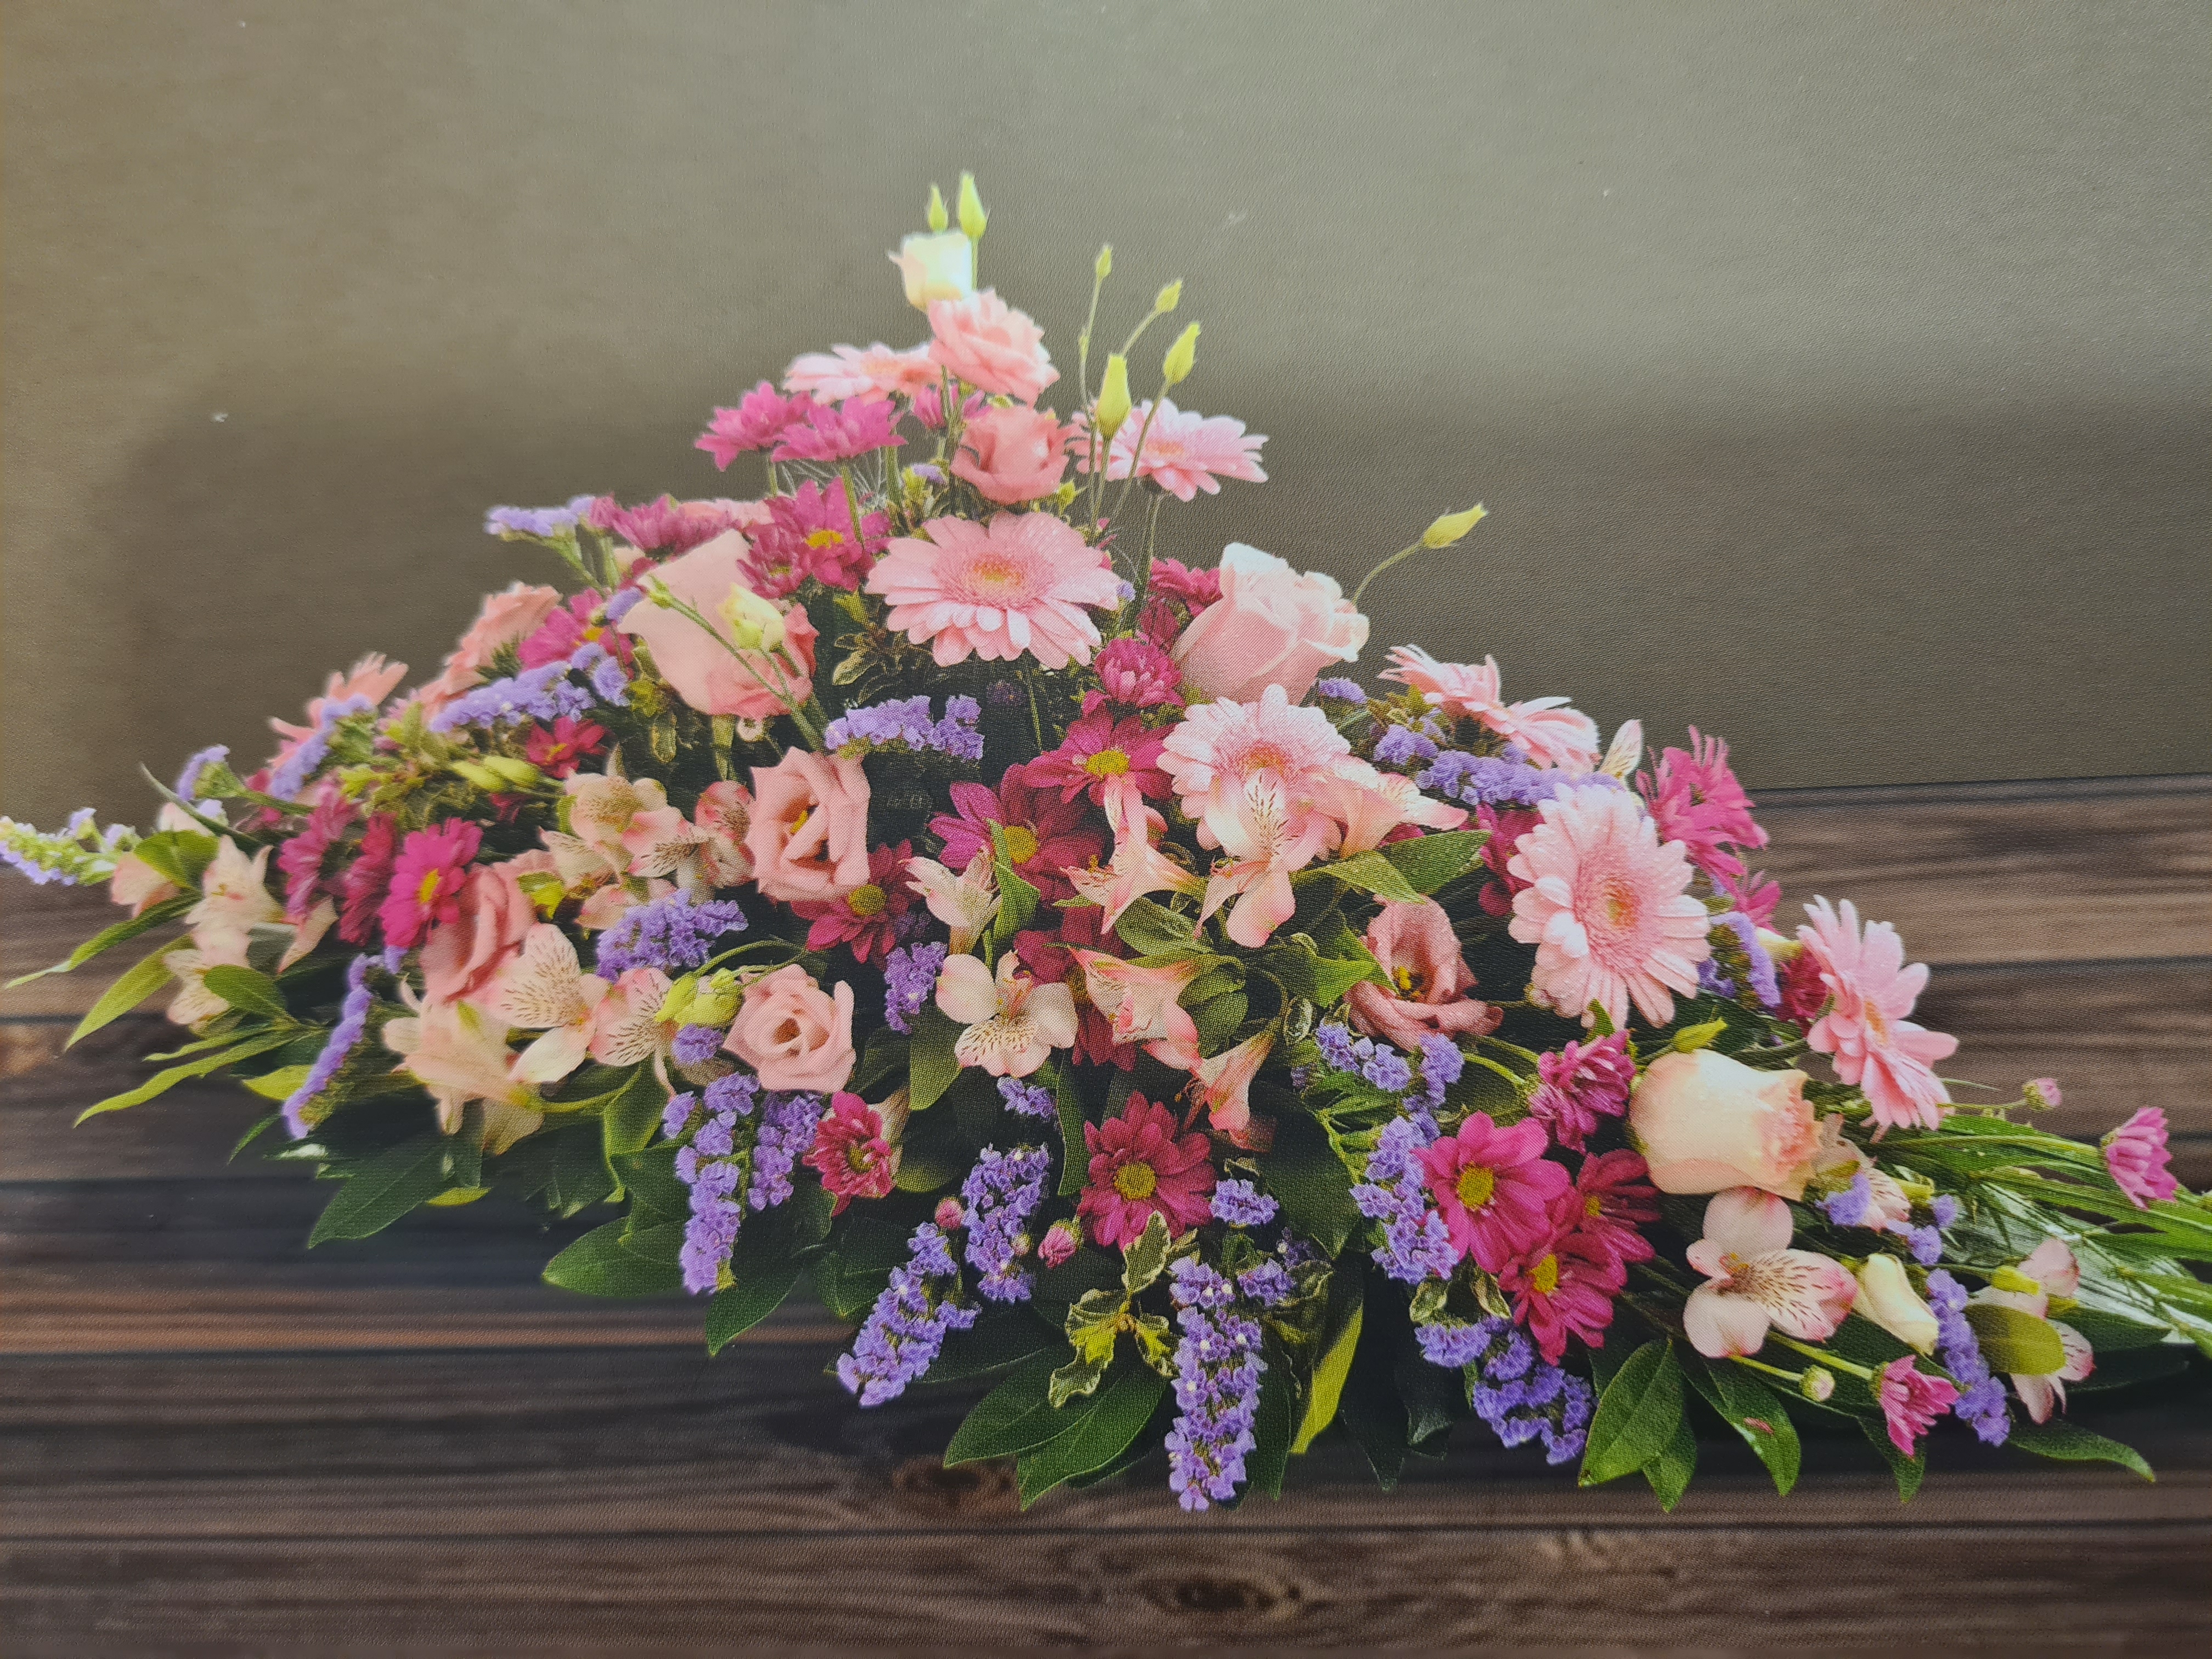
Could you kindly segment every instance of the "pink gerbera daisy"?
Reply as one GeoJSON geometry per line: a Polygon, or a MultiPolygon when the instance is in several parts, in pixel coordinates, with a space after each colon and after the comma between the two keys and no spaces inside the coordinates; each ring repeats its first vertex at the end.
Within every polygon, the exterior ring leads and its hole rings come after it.
{"type": "Polygon", "coordinates": [[[1279,781],[1287,798],[1299,803],[1332,796],[1335,781],[1352,771],[1350,744],[1319,708],[1291,705],[1280,685],[1269,684],[1258,702],[1215,701],[1194,706],[1167,737],[1160,763],[1182,799],[1186,816],[1202,817],[1210,802],[1224,811],[1232,810],[1247,781],[1266,773],[1279,781]]]}
{"type": "Polygon", "coordinates": [[[1846,900],[1838,911],[1820,897],[1806,908],[1811,923],[1797,931],[1832,1000],[1827,1012],[1808,1030],[1807,1040],[1814,1050],[1832,1055],[1838,1078],[1863,1090],[1877,1123],[1886,1127],[1939,1127],[1948,1094],[1931,1066],[1956,1051],[1956,1038],[1927,1030],[1906,1019],[1929,975],[1926,964],[1905,964],[1901,940],[1890,923],[1869,923],[1862,933],[1855,906],[1846,900]]]}
{"type": "Polygon", "coordinates": [[[744,568],[757,591],[772,598],[788,597],[811,575],[830,586],[852,591],[888,541],[888,519],[879,511],[860,517],[858,539],[842,478],[832,480],[827,488],[811,479],[801,483],[794,495],[771,496],[767,504],[770,520],[754,532],[744,568]]]}
{"type": "Polygon", "coordinates": [[[356,808],[344,796],[334,781],[325,781],[319,787],[313,806],[300,831],[279,846],[276,863],[286,878],[286,916],[295,924],[305,921],[317,897],[327,889],[321,870],[329,852],[358,814],[356,808]]]}
{"type": "Polygon", "coordinates": [[[1601,1009],[1616,1029],[1626,1026],[1631,1000],[1651,1025],[1664,1025],[1674,1017],[1673,994],[1694,994],[1698,964],[1710,954],[1708,912],[1687,890],[1693,872],[1680,842],[1660,842],[1655,826],[1632,793],[1605,784],[1567,787],[1539,805],[1540,823],[1521,838],[1508,870],[1529,884],[1515,894],[1510,930],[1513,938],[1538,946],[1531,989],[1534,999],[1560,1012],[1593,1024],[1592,1007],[1601,1009]]]}
{"type": "Polygon", "coordinates": [[[1090,1237],[1111,1249],[1138,1240],[1154,1212],[1164,1216],[1171,1237],[1180,1237],[1209,1219],[1209,1196],[1215,1184],[1208,1138],[1199,1132],[1177,1137],[1177,1119],[1171,1109],[1133,1092],[1121,1115],[1084,1128],[1089,1153],[1088,1183],[1077,1205],[1090,1237]]]}
{"type": "MultiPolygon", "coordinates": [[[[1109,480],[1127,479],[1141,431],[1145,452],[1136,462],[1137,477],[1151,480],[1183,502],[1191,501],[1197,492],[1218,493],[1220,477],[1254,482],[1267,480],[1257,458],[1266,435],[1247,433],[1243,422],[1226,416],[1208,417],[1177,408],[1171,399],[1162,398],[1155,413],[1149,401],[1135,405],[1112,440],[1106,463],[1109,480]]],[[[1088,471],[1087,455],[1079,447],[1078,471],[1088,471]]]]}
{"type": "Polygon", "coordinates": [[[882,960],[897,941],[898,926],[914,902],[914,894],[902,877],[912,848],[909,842],[873,848],[869,855],[869,879],[850,892],[833,899],[791,902],[793,913],[811,923],[806,941],[808,950],[824,951],[841,944],[848,945],[857,961],[882,960]]]}
{"type": "Polygon", "coordinates": [[[795,359],[787,370],[783,383],[786,392],[830,402],[897,395],[911,397],[938,384],[940,370],[930,358],[927,343],[900,351],[877,342],[864,349],[838,343],[827,353],[806,353],[795,359]]]}
{"type": "Polygon", "coordinates": [[[394,865],[390,886],[378,913],[388,945],[407,949],[417,945],[432,925],[455,922],[460,916],[460,894],[481,843],[482,830],[472,823],[451,819],[409,834],[394,865]]]}
{"type": "Polygon", "coordinates": [[[1542,1241],[1551,1231],[1550,1203],[1571,1184],[1565,1167],[1543,1157],[1548,1141],[1542,1125],[1529,1120],[1500,1128],[1486,1112],[1471,1113],[1455,1135],[1443,1137],[1418,1152],[1456,1255],[1473,1256],[1481,1268],[1494,1273],[1542,1241]]]}
{"type": "Polygon", "coordinates": [[[961,781],[949,785],[949,796],[956,812],[935,816],[928,826],[942,841],[941,861],[949,870],[964,870],[977,854],[993,849],[992,825],[1002,825],[1014,868],[1048,900],[1068,896],[1073,890],[1060,872],[1085,866],[1101,855],[1105,843],[1084,802],[1055,799],[1051,790],[1036,786],[1021,763],[1007,769],[996,792],[980,783],[961,781]]]}
{"type": "Polygon", "coordinates": [[[1117,603],[1118,582],[1103,550],[1088,545],[1073,528],[1048,513],[1008,514],[993,516],[987,526],[951,516],[930,520],[922,527],[926,538],[896,537],[867,579],[866,589],[890,601],[887,622],[916,645],[931,644],[937,664],[946,667],[974,657],[1009,662],[1029,652],[1047,669],[1065,669],[1071,660],[1088,665],[1101,637],[1085,606],[1109,607],[1117,603]]]}
{"type": "Polygon", "coordinates": [[[1565,697],[1545,697],[1507,704],[1502,698],[1502,678],[1494,656],[1478,665],[1441,663],[1417,647],[1401,646],[1389,652],[1395,667],[1381,675],[1423,692],[1426,702],[1450,714],[1474,719],[1523,751],[1533,765],[1583,773],[1595,769],[1601,757],[1595,722],[1569,705],[1565,697]]]}

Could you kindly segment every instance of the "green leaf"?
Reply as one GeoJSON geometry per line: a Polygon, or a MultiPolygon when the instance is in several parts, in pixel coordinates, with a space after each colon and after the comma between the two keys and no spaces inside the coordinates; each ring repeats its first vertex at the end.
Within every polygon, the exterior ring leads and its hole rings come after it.
{"type": "Polygon", "coordinates": [[[48,975],[70,972],[108,950],[179,917],[198,902],[197,894],[180,894],[151,907],[141,915],[112,924],[75,949],[63,962],[9,981],[5,988],[12,988],[48,975]]]}
{"type": "Polygon", "coordinates": [[[728,1342],[774,1313],[784,1302],[797,1280],[801,1267],[779,1238],[770,1237],[757,1219],[754,1229],[740,1233],[728,1267],[735,1283],[712,1294],[705,1318],[705,1338],[709,1355],[717,1354],[728,1342]]]}
{"type": "Polygon", "coordinates": [[[1686,1413],[1677,1418],[1674,1434],[1659,1455],[1644,1466],[1643,1472],[1659,1499],[1662,1510],[1670,1514],[1684,1495],[1694,1474],[1697,1462],[1697,1443],[1686,1413]]]}
{"type": "Polygon", "coordinates": [[[2007,1305],[1970,1303],[1963,1312],[1976,1334],[1983,1356],[1992,1371],[2025,1375],[2048,1375],[2061,1370],[2066,1363],[2063,1347],[2056,1328],[2046,1320],[2007,1305]]]}
{"type": "Polygon", "coordinates": [[[1315,1367],[1308,1394],[1307,1407],[1289,1448],[1291,1455],[1302,1455],[1337,1416],[1364,1322],[1364,1284],[1357,1271],[1339,1270],[1336,1285],[1333,1285],[1330,1333],[1315,1367]]]}
{"type": "Polygon", "coordinates": [[[1668,1449],[1683,1415],[1682,1372],[1668,1342],[1660,1339],[1645,1344],[1629,1358],[1604,1391],[1591,1423],[1578,1485],[1589,1487],[1637,1471],[1668,1449]]]}
{"type": "Polygon", "coordinates": [[[2009,1437],[2011,1443],[2042,1457],[2063,1461],[2104,1461],[2121,1466],[2148,1481],[2155,1482],[2154,1471],[2135,1449],[2059,1419],[2043,1424],[2015,1423],[2009,1437]]]}
{"type": "Polygon", "coordinates": [[[1305,999],[1325,1009],[1340,1001],[1352,985],[1364,981],[1387,982],[1379,964],[1358,940],[1351,941],[1357,954],[1322,957],[1310,939],[1301,934],[1262,953],[1259,964],[1278,979],[1290,995],[1305,999]]]}
{"type": "Polygon", "coordinates": [[[908,1064],[909,1109],[920,1111],[935,1103],[951,1085],[962,1068],[954,1051],[960,1029],[932,1002],[925,1005],[913,1018],[908,1064]]]}
{"type": "Polygon", "coordinates": [[[1873,1418],[1856,1418],[1863,1433],[1892,1469],[1901,1504],[1909,1503],[1919,1488],[1925,1474],[1925,1454],[1917,1454],[1909,1457],[1899,1452],[1889,1439],[1884,1423],[1873,1418]]]}
{"type": "Polygon", "coordinates": [[[1430,834],[1391,843],[1379,849],[1417,893],[1425,895],[1434,893],[1480,864],[1483,848],[1489,837],[1486,830],[1462,830],[1430,834]]]}
{"type": "Polygon", "coordinates": [[[2117,1351],[2155,1347],[2166,1344],[2166,1328],[2101,1309],[2077,1305],[2063,1312],[2063,1318],[2090,1342],[2101,1366],[2107,1355],[2117,1351]]]}
{"type": "Polygon", "coordinates": [[[1195,943],[1192,921],[1146,897],[1137,898],[1123,911],[1112,929],[1115,936],[1139,957],[1165,957],[1180,959],[1203,953],[1195,943]]]}
{"type": "Polygon", "coordinates": [[[1005,825],[994,821],[991,829],[994,853],[995,877],[1001,901],[985,939],[984,961],[991,965],[1011,946],[1016,933],[1030,924],[1039,903],[1039,890],[1018,872],[1007,846],[1005,825]]]}
{"type": "Polygon", "coordinates": [[[674,1169],[676,1147],[665,1145],[606,1158],[602,1146],[581,1132],[591,1127],[584,1124],[572,1133],[580,1162],[587,1146],[601,1164],[610,1191],[617,1182],[626,1190],[633,1206],[633,1220],[648,1215],[665,1219],[682,1221],[690,1213],[690,1189],[677,1177],[674,1169]]]}
{"type": "Polygon", "coordinates": [[[204,981],[209,990],[238,1010],[285,1022],[291,1018],[274,979],[251,968],[220,965],[205,969],[204,981]]]}
{"type": "Polygon", "coordinates": [[[1692,1053],[1708,1047],[1728,1030],[1728,1023],[1724,1018],[1680,1028],[1670,1041],[1671,1050],[1680,1053],[1692,1053]]]}
{"type": "Polygon", "coordinates": [[[1285,1112],[1278,1118],[1276,1138],[1269,1152],[1256,1159],[1268,1193],[1279,1201],[1285,1218],[1298,1233],[1314,1241],[1332,1255],[1340,1252],[1354,1228],[1364,1221],[1351,1195],[1352,1176],[1330,1145],[1326,1131],[1311,1117],[1301,1113],[1285,1112]]]}
{"type": "Polygon", "coordinates": [[[239,1079],[247,1090],[264,1098],[283,1101],[288,1099],[299,1087],[312,1070],[312,1062],[283,1066],[258,1077],[239,1079]]]}
{"type": "Polygon", "coordinates": [[[1166,1380],[1146,1365],[1131,1364],[1114,1376],[1085,1407],[1068,1408],[1081,1414],[1060,1435],[1019,1458],[1017,1474],[1019,1496],[1024,1509],[1060,1484],[1111,1465],[1146,1427],[1167,1388],[1166,1380]]]}
{"type": "Polygon", "coordinates": [[[942,1460],[947,1468],[993,1458],[1018,1455],[1045,1445],[1070,1426],[1066,1414],[1053,1408],[1046,1395],[1049,1379],[1062,1351],[1049,1348],[1024,1360],[971,1410],[946,1447],[942,1460]]]}
{"type": "Polygon", "coordinates": [[[65,1046],[71,1046],[131,1011],[168,983],[173,976],[166,961],[167,953],[178,945],[173,940],[160,945],[118,977],[98,999],[73,1030],[65,1046]]]}
{"type": "Polygon", "coordinates": [[[460,1139],[432,1130],[399,1143],[356,1168],[318,1218],[307,1241],[310,1248],[332,1239],[357,1239],[369,1237],[446,1190],[478,1185],[479,1164],[474,1148],[460,1139]]]}
{"type": "Polygon", "coordinates": [[[1793,1489],[1802,1468],[1802,1444],[1780,1396],[1760,1379],[1733,1363],[1710,1363],[1700,1358],[1687,1367],[1686,1375],[1696,1389],[1736,1431],[1766,1467],[1779,1494],[1785,1496],[1793,1489]]]}
{"type": "Polygon", "coordinates": [[[139,1105],[167,1091],[179,1082],[209,1074],[236,1061],[282,1047],[290,1041],[292,1033],[261,1031],[230,1047],[164,1070],[133,1089],[106,1098],[84,1109],[75,1121],[80,1124],[94,1116],[139,1105]]]}
{"type": "Polygon", "coordinates": [[[1106,1375],[1114,1356],[1110,1339],[1102,1351],[1081,1353],[1052,1372],[1048,1386],[1048,1403],[1056,1410],[1066,1407],[1074,1398],[1093,1395],[1106,1375]]]}
{"type": "Polygon", "coordinates": [[[1245,1021],[1248,1012],[1248,999],[1243,991],[1231,991],[1190,1010],[1197,1030],[1201,1054],[1215,1054],[1230,1046],[1230,1042],[1245,1021]]]}
{"type": "Polygon", "coordinates": [[[1247,1495],[1255,1493],[1279,1499],[1295,1430],[1295,1403],[1289,1379],[1278,1362],[1263,1374],[1253,1431],[1256,1444],[1246,1455],[1247,1495]]]}
{"type": "Polygon", "coordinates": [[[863,1316],[885,1286],[891,1269],[907,1257],[910,1230],[870,1218],[848,1220],[837,1245],[811,1261],[811,1273],[817,1293],[835,1315],[841,1319],[856,1320],[863,1316]]]}
{"type": "Polygon", "coordinates": [[[653,1260],[630,1249],[623,1241],[629,1223],[618,1220],[599,1226],[574,1241],[550,1261],[543,1271],[544,1281],[563,1289],[586,1295],[616,1297],[641,1297],[681,1291],[681,1272],[673,1262],[653,1260]]]}
{"type": "Polygon", "coordinates": [[[1370,893],[1380,899],[1405,903],[1417,902],[1422,896],[1393,861],[1377,852],[1364,852],[1342,860],[1318,866],[1301,874],[1328,876],[1346,886],[1370,893]]]}
{"type": "MultiPolygon", "coordinates": [[[[169,881],[181,887],[197,889],[208,866],[213,861],[217,845],[215,836],[195,831],[164,831],[141,839],[131,851],[169,881]]],[[[197,903],[198,894],[190,895],[197,903]]]]}
{"type": "Polygon", "coordinates": [[[1032,1304],[987,1311],[971,1328],[950,1332],[937,1360],[929,1367],[926,1380],[933,1383],[957,1382],[997,1373],[1039,1354],[1056,1354],[1060,1352],[1058,1336],[1036,1315],[1032,1304]]]}
{"type": "Polygon", "coordinates": [[[640,1151],[649,1144],[665,1111],[668,1097],[650,1066],[641,1065],[631,1073],[629,1079],[607,1103],[602,1111],[604,1145],[609,1158],[640,1151]]]}
{"type": "Polygon", "coordinates": [[[1055,1099],[1063,1152],[1058,1196],[1079,1196],[1087,1184],[1086,1115],[1072,1065],[1055,1064],[1052,1085],[1055,1099]]]}
{"type": "Polygon", "coordinates": [[[1125,1247],[1122,1280],[1125,1291],[1133,1296],[1154,1283],[1164,1270],[1169,1258],[1170,1237],[1164,1214],[1155,1210],[1150,1216],[1139,1237],[1125,1247]]]}

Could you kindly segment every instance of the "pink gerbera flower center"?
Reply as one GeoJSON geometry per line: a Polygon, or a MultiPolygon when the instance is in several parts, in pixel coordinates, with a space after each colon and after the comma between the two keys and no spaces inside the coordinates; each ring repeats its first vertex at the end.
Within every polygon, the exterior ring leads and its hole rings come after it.
{"type": "Polygon", "coordinates": [[[1004,599],[1027,596],[1028,572],[1025,567],[1015,561],[993,554],[987,554],[972,560],[958,574],[963,584],[977,599],[1004,599]]]}

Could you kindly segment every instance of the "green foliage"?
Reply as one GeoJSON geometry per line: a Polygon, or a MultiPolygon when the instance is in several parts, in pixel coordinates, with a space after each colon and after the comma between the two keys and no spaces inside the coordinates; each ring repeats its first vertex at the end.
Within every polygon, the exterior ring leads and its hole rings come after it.
{"type": "Polygon", "coordinates": [[[1693,1356],[1685,1364],[1686,1376],[1700,1395],[1735,1430],[1766,1467],[1779,1495],[1786,1496],[1795,1486],[1802,1468],[1802,1445],[1780,1396],[1755,1375],[1733,1362],[1716,1362],[1693,1356]]]}
{"type": "Polygon", "coordinates": [[[2098,1461],[2112,1462],[2129,1470],[2145,1480],[2154,1482],[2156,1476],[2148,1462],[2131,1447],[2079,1426],[2061,1418],[2044,1424],[2015,1423],[2009,1437],[2010,1443],[2038,1455],[2057,1461],[2098,1461]]]}
{"type": "Polygon", "coordinates": [[[291,1018],[275,980],[249,967],[220,965],[206,969],[203,979],[207,989],[238,1010],[279,1022],[289,1022],[291,1018]]]}
{"type": "Polygon", "coordinates": [[[909,1042],[909,1109],[920,1112],[934,1104],[951,1085],[962,1069],[954,1052],[960,1029],[933,1003],[925,1005],[914,1018],[909,1042]]]}
{"type": "Polygon", "coordinates": [[[1662,1510],[1671,1513],[1685,1493],[1695,1473],[1698,1445],[1686,1413],[1677,1418],[1673,1436],[1659,1454],[1643,1466],[1642,1472],[1659,1499],[1662,1510]]]}
{"type": "Polygon", "coordinates": [[[1294,882],[1304,883],[1309,878],[1325,877],[1356,890],[1369,893],[1380,899],[1411,904],[1423,896],[1390,859],[1377,852],[1365,852],[1344,860],[1311,866],[1293,878],[1294,882]]]}
{"type": "Polygon", "coordinates": [[[1326,1008],[1340,1001],[1352,985],[1365,981],[1387,984],[1382,969],[1360,940],[1347,933],[1332,946],[1332,953],[1324,957],[1310,935],[1296,934],[1261,952],[1258,964],[1280,981],[1285,993],[1326,1008]]]}
{"type": "Polygon", "coordinates": [[[608,1157],[636,1152],[647,1145],[659,1122],[667,1097],[649,1065],[635,1067],[623,1087],[607,1100],[602,1110],[604,1141],[608,1157]]]}
{"type": "Polygon", "coordinates": [[[1206,954],[1195,942],[1191,921],[1148,898],[1139,897],[1128,905],[1115,925],[1114,935],[1139,957],[1182,959],[1199,954],[1206,954]]]}
{"type": "Polygon", "coordinates": [[[671,1294],[682,1290],[681,1274],[674,1261],[654,1259],[660,1252],[633,1249],[629,1222],[615,1220],[583,1235],[554,1257],[543,1270],[544,1279],[558,1287],[589,1296],[629,1298],[671,1294]]]}
{"type": "Polygon", "coordinates": [[[1058,1435],[1018,1456],[1017,1476],[1020,1500],[1025,1509],[1055,1486],[1113,1465],[1145,1430],[1167,1392],[1167,1379],[1146,1365],[1131,1363],[1120,1366],[1097,1393],[1065,1408],[1060,1414],[1071,1419],[1058,1435]]]}
{"type": "Polygon", "coordinates": [[[800,1263],[775,1234],[782,1230],[758,1225],[758,1218],[755,1226],[742,1231],[734,1247],[727,1270],[732,1284],[715,1291],[710,1299],[705,1319],[705,1340],[710,1355],[718,1353],[727,1343],[775,1311],[788,1296],[800,1273],[800,1263]]]}
{"type": "Polygon", "coordinates": [[[1290,1455],[1304,1454],[1316,1437],[1336,1419],[1365,1322],[1364,1278],[1356,1267],[1339,1269],[1332,1285],[1330,1306],[1324,1337],[1307,1391],[1305,1407],[1290,1445],[1290,1455]]]}
{"type": "Polygon", "coordinates": [[[1639,1470],[1669,1450],[1683,1418],[1683,1376],[1668,1340],[1647,1342],[1630,1357],[1606,1387],[1591,1423],[1578,1485],[1595,1486],[1639,1470]]]}
{"type": "Polygon", "coordinates": [[[13,988],[48,975],[70,972],[107,951],[180,917],[198,902],[197,894],[180,894],[152,906],[140,915],[112,924],[75,949],[63,962],[9,981],[5,988],[13,988]]]}
{"type": "Polygon", "coordinates": [[[465,1130],[451,1137],[434,1129],[404,1140],[348,1171],[341,1188],[318,1219],[307,1240],[311,1247],[335,1239],[367,1238],[445,1191],[477,1187],[480,1181],[480,1153],[465,1130]]]}
{"type": "Polygon", "coordinates": [[[122,975],[100,996],[72,1031],[65,1046],[71,1046],[127,1013],[169,983],[173,976],[166,958],[177,944],[173,941],[159,945],[122,975]]]}
{"type": "Polygon", "coordinates": [[[1330,1144],[1326,1130],[1310,1115],[1287,1112],[1279,1120],[1274,1143],[1256,1161],[1269,1193],[1277,1198],[1290,1224],[1334,1256],[1341,1252],[1352,1231],[1364,1222],[1351,1196],[1352,1176],[1330,1144]]]}
{"type": "Polygon", "coordinates": [[[854,1322],[864,1316],[887,1284],[890,1270],[905,1258],[910,1230],[872,1217],[860,1217],[848,1221],[833,1247],[811,1259],[811,1274],[817,1294],[837,1318],[854,1322]]]}
{"type": "Polygon", "coordinates": [[[1916,1494],[1924,1477],[1926,1468],[1924,1452],[1908,1456],[1899,1452],[1889,1438],[1884,1423],[1877,1418],[1855,1417],[1863,1432],[1892,1470],[1901,1504],[1909,1503],[1916,1494]]]}
{"type": "Polygon", "coordinates": [[[1486,830],[1462,830],[1426,835],[1388,844],[1379,850],[1416,894],[1425,896],[1437,891],[1478,866],[1489,836],[1486,830]]]}
{"type": "Polygon", "coordinates": [[[943,1462],[948,1467],[994,1458],[1017,1455],[1045,1445],[1069,1426],[1068,1419],[1048,1401],[1047,1389],[1058,1357],[1049,1349],[1023,1360],[997,1387],[972,1409],[945,1449],[943,1462]]]}
{"type": "Polygon", "coordinates": [[[1993,1371],[2025,1375],[2049,1375],[2061,1370],[2067,1361],[2058,1333],[2048,1321],[2014,1308],[1997,1304],[1970,1303],[1964,1311],[1966,1318],[1973,1329],[1984,1357],[1993,1371]]]}
{"type": "Polygon", "coordinates": [[[251,1034],[234,1042],[161,1072],[134,1088],[98,1102],[77,1115],[78,1124],[99,1115],[134,1107],[165,1093],[179,1082],[207,1075],[236,1061],[281,1048],[293,1040],[289,1031],[269,1032],[264,1030],[251,1034]]]}

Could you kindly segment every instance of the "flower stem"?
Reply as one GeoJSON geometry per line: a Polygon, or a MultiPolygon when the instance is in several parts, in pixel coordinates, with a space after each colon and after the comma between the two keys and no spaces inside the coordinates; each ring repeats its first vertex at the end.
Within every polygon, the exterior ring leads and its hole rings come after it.
{"type": "Polygon", "coordinates": [[[1376,579],[1389,569],[1418,552],[1424,550],[1425,544],[1418,539],[1415,543],[1387,557],[1370,568],[1354,590],[1351,597],[1351,603],[1356,610],[1364,592],[1376,579]]]}
{"type": "Polygon", "coordinates": [[[1856,1364],[1823,1349],[1808,1345],[1778,1332],[1770,1331],[1768,1334],[1775,1341],[1814,1360],[1828,1370],[1843,1371],[1871,1383],[1876,1376],[1872,1369],[1856,1364]]]}

